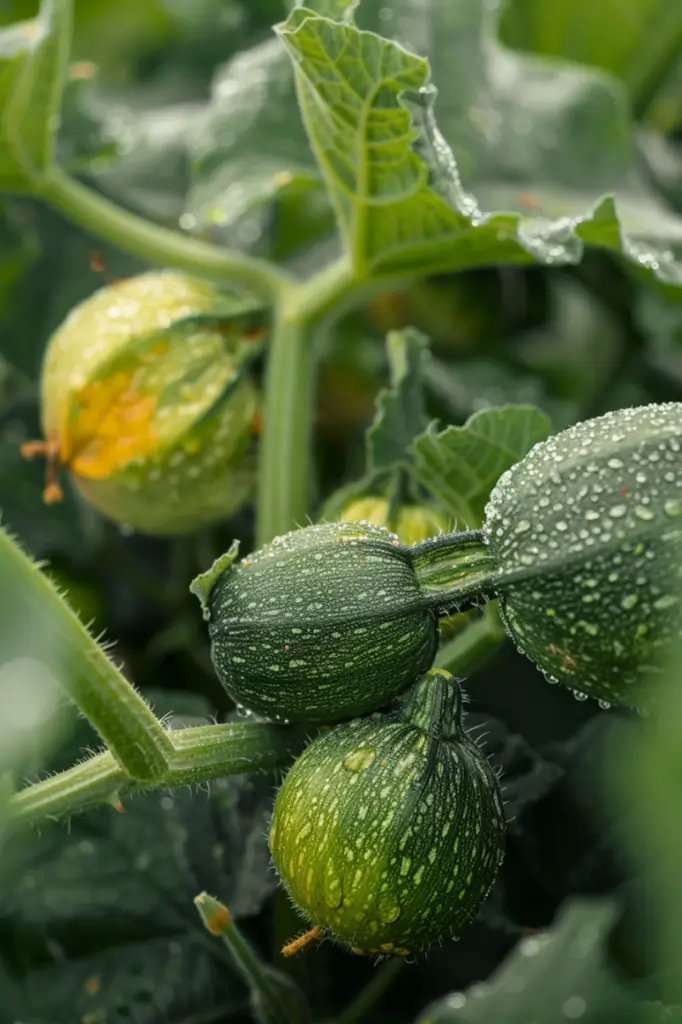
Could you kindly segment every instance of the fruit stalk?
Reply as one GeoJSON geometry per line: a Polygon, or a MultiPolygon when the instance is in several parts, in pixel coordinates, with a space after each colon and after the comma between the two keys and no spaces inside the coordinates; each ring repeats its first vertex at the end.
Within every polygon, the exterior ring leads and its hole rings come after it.
{"type": "Polygon", "coordinates": [[[428,540],[411,549],[411,562],[420,584],[422,593],[432,607],[440,616],[463,611],[495,596],[494,583],[494,561],[484,547],[482,531],[468,531],[442,535],[428,540]]]}

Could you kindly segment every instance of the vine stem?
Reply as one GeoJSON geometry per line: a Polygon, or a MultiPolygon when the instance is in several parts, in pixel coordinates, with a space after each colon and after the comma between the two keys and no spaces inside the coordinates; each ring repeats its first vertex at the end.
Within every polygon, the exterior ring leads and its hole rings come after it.
{"type": "Polygon", "coordinates": [[[359,288],[346,261],[340,260],[307,282],[290,291],[276,309],[268,359],[259,468],[257,518],[257,545],[261,546],[276,536],[306,523],[308,512],[315,363],[314,340],[316,334],[342,313],[345,303],[357,295],[359,288]]]}
{"type": "Polygon", "coordinates": [[[10,797],[4,808],[10,825],[34,825],[46,819],[63,819],[98,805],[109,803],[122,811],[121,797],[145,789],[165,789],[200,783],[216,778],[256,771],[265,771],[287,766],[305,743],[306,735],[303,730],[274,723],[259,722],[201,726],[164,732],[171,751],[168,768],[164,776],[148,781],[131,779],[109,751],[95,754],[70,769],[28,786],[10,797]]]}
{"type": "MultiPolygon", "coordinates": [[[[128,776],[145,781],[164,776],[168,769],[172,749],[167,733],[141,695],[121,673],[59,593],[55,586],[6,531],[0,528],[0,578],[2,590],[2,635],[4,654],[11,665],[12,643],[21,638],[29,622],[33,638],[31,644],[20,642],[18,650],[30,649],[37,660],[42,660],[81,711],[85,714],[111,752],[115,760],[128,776]]],[[[25,671],[30,666],[17,662],[16,671],[25,671]]]]}
{"type": "Polygon", "coordinates": [[[57,168],[53,170],[41,188],[40,197],[61,212],[73,223],[124,251],[153,264],[174,267],[199,276],[223,282],[234,282],[270,301],[277,302],[295,285],[294,278],[272,263],[193,238],[171,229],[156,225],[135,214],[125,210],[90,188],[82,184],[57,168]]]}

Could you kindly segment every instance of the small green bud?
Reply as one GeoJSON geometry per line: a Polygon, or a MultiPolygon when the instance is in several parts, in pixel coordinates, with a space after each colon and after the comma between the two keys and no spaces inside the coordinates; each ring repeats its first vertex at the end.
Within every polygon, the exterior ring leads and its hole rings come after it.
{"type": "Polygon", "coordinates": [[[47,454],[50,472],[45,501],[59,500],[61,493],[54,477],[55,463],[65,466],[82,497],[109,518],[146,533],[172,534],[188,531],[229,515],[249,497],[252,475],[243,458],[256,413],[256,391],[249,378],[239,372],[238,340],[216,313],[221,297],[208,283],[175,272],[152,272],[103,288],[76,307],[48,342],[42,373],[42,414],[44,441],[23,446],[25,455],[47,454]]]}

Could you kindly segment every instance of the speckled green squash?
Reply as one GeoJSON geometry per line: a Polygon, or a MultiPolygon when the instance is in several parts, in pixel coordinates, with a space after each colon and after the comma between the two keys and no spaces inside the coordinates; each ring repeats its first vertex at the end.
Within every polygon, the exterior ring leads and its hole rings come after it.
{"type": "Polygon", "coordinates": [[[495,562],[496,585],[505,626],[521,650],[553,681],[562,682],[581,694],[637,708],[649,704],[651,674],[660,670],[660,653],[667,640],[682,631],[682,405],[671,403],[618,411],[574,426],[539,445],[499,480],[486,511],[485,543],[495,562]]]}
{"type": "Polygon", "coordinates": [[[211,285],[179,272],[150,272],[103,288],[76,307],[49,340],[42,371],[42,421],[47,455],[67,469],[76,487],[87,501],[112,520],[150,534],[172,534],[193,530],[230,514],[249,497],[254,475],[243,459],[256,412],[257,393],[248,376],[237,371],[238,332],[225,331],[225,324],[210,316],[222,297],[211,285]]]}
{"type": "Polygon", "coordinates": [[[505,820],[497,779],[485,756],[467,735],[462,725],[462,695],[458,682],[442,670],[432,670],[419,679],[400,710],[344,723],[314,741],[294,763],[277,797],[270,832],[270,846],[277,871],[294,903],[313,925],[324,928],[356,952],[403,955],[423,949],[445,934],[456,934],[469,921],[489,891],[504,853],[505,820]]]}
{"type": "Polygon", "coordinates": [[[425,603],[410,560],[410,551],[384,529],[360,524],[326,524],[309,527],[284,535],[242,561],[227,568],[213,585],[206,603],[213,662],[223,684],[236,702],[270,717],[295,721],[332,722],[379,708],[408,687],[432,663],[438,643],[438,621],[425,603]]]}

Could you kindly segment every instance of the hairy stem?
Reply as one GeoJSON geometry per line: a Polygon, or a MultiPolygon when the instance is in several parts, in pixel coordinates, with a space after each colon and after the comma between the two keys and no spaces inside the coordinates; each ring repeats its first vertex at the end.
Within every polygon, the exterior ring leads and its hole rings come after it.
{"type": "Polygon", "coordinates": [[[193,727],[165,732],[172,753],[169,768],[164,776],[150,781],[131,779],[108,751],[96,754],[72,768],[29,786],[9,798],[7,813],[10,823],[29,825],[48,819],[66,818],[92,807],[106,803],[117,804],[121,797],[141,790],[178,787],[243,773],[276,769],[288,765],[305,743],[306,735],[302,730],[272,723],[260,722],[193,727]]]}
{"type": "Polygon", "coordinates": [[[22,657],[26,651],[48,668],[103,739],[115,759],[128,776],[145,782],[165,776],[172,750],[167,734],[143,698],[118,670],[48,578],[4,530],[0,530],[0,618],[3,653],[8,661],[14,656],[20,670],[22,657]]]}
{"type": "Polygon", "coordinates": [[[293,278],[271,263],[192,238],[181,233],[152,223],[126,210],[59,170],[55,170],[41,190],[42,198],[65,215],[70,221],[124,251],[153,264],[177,268],[202,277],[237,284],[272,301],[279,301],[294,285],[293,278]]]}

